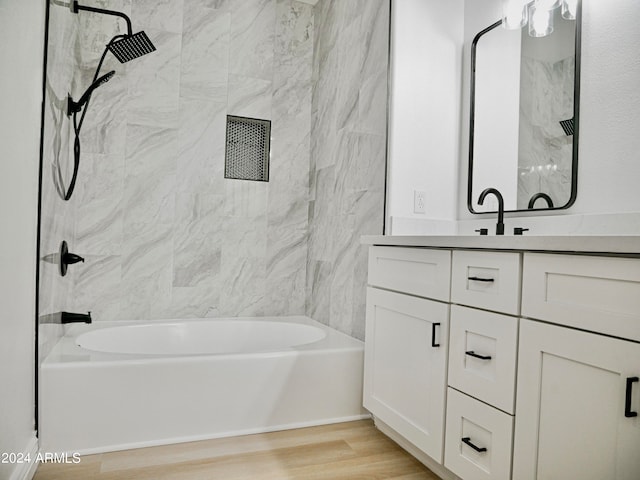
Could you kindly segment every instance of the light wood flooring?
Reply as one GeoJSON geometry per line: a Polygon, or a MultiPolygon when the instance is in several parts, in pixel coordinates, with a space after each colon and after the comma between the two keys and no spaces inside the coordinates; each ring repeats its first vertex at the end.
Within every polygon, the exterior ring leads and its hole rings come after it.
{"type": "Polygon", "coordinates": [[[79,464],[40,464],[33,480],[206,480],[305,479],[359,479],[438,480],[434,474],[375,428],[371,420],[359,421],[293,430],[195,442],[84,456],[79,464]]]}

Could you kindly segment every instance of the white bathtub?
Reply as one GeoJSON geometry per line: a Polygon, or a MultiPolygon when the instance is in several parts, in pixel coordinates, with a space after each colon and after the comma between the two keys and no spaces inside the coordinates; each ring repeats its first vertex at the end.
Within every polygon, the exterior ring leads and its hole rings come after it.
{"type": "Polygon", "coordinates": [[[235,354],[277,351],[316,342],[326,337],[327,332],[322,327],[302,323],[249,319],[166,322],[149,324],[117,326],[94,330],[80,334],[75,340],[75,344],[87,350],[120,354],[172,355],[235,354]]]}
{"type": "Polygon", "coordinates": [[[363,343],[305,317],[181,320],[147,322],[103,322],[92,325],[73,325],[41,365],[39,380],[39,437],[41,451],[93,453],[277,430],[360,419],[368,416],[362,408],[363,343]]]}

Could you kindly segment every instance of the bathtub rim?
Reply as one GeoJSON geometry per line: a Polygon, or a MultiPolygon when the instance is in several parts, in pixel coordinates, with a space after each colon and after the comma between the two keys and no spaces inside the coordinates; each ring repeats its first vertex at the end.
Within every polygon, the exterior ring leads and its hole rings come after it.
{"type": "Polygon", "coordinates": [[[41,368],[59,368],[76,367],[82,365],[107,365],[125,362],[135,363],[164,362],[168,363],[197,361],[207,357],[220,358],[252,358],[261,357],[266,358],[285,355],[302,355],[306,352],[326,351],[327,353],[339,350],[363,350],[364,342],[345,334],[314,320],[309,317],[300,315],[296,316],[238,317],[169,319],[151,320],[130,320],[100,321],[89,324],[77,324],[65,327],[64,335],[55,345],[49,354],[41,363],[41,368]],[[319,328],[324,331],[325,337],[315,342],[272,350],[264,350],[252,352],[176,354],[132,354],[103,352],[84,349],[76,344],[75,340],[80,334],[100,329],[137,325],[186,322],[234,321],[236,320],[302,324],[319,328]]]}

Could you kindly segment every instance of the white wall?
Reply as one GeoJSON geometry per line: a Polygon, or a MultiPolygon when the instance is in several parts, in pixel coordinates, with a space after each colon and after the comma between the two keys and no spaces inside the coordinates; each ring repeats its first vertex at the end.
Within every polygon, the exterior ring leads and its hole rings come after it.
{"type": "Polygon", "coordinates": [[[389,155],[389,175],[387,195],[387,225],[399,225],[400,220],[426,220],[453,221],[456,215],[457,204],[456,179],[458,175],[461,66],[464,0],[397,0],[392,2],[392,50],[389,155]],[[414,214],[414,190],[426,191],[426,214],[414,214]]]}
{"type": "Polygon", "coordinates": [[[640,56],[637,49],[640,44],[640,3],[636,0],[617,0],[613,2],[603,2],[599,0],[583,0],[583,21],[581,83],[578,196],[570,213],[597,213],[640,212],[640,56]]]}
{"type": "MultiPolygon", "coordinates": [[[[34,351],[36,243],[39,148],[45,2],[39,0],[21,1],[0,0],[0,63],[4,66],[0,81],[0,90],[3,94],[0,100],[0,219],[3,223],[0,238],[0,287],[2,308],[0,321],[0,452],[24,452],[35,448],[34,423],[34,351]]],[[[0,464],[0,479],[18,478],[26,472],[24,465],[0,464]]]]}

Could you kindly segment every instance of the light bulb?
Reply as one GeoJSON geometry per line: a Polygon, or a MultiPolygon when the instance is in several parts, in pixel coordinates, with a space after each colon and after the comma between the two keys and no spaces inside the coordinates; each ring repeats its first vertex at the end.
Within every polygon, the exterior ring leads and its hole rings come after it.
{"type": "Polygon", "coordinates": [[[533,37],[542,37],[551,34],[553,31],[553,11],[545,8],[539,8],[537,2],[529,6],[529,35],[533,37]]]}
{"type": "Polygon", "coordinates": [[[536,8],[550,10],[554,9],[560,6],[561,0],[535,0],[535,4],[536,8]]]}
{"type": "Polygon", "coordinates": [[[502,0],[502,25],[504,29],[514,30],[522,28],[527,22],[527,9],[525,5],[523,5],[522,0],[502,0]]]}
{"type": "Polygon", "coordinates": [[[576,20],[577,8],[578,0],[563,0],[562,7],[562,18],[569,20],[576,20]]]}

